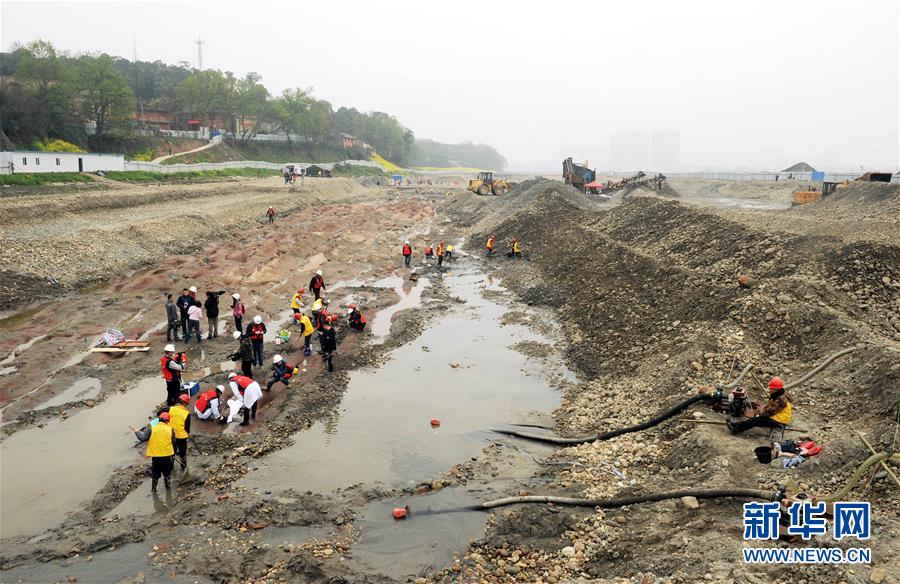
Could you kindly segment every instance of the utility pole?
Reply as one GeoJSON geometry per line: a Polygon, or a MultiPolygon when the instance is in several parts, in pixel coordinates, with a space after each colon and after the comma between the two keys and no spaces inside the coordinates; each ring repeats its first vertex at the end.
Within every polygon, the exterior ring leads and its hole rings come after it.
{"type": "Polygon", "coordinates": [[[203,39],[198,37],[198,38],[195,42],[198,48],[197,59],[197,67],[198,71],[202,69],[202,45],[206,43],[203,39]]]}

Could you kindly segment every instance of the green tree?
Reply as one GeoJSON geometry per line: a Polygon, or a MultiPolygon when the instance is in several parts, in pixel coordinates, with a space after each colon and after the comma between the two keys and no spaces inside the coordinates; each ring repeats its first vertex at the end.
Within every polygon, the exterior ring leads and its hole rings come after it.
{"type": "Polygon", "coordinates": [[[125,128],[133,115],[133,94],[122,74],[118,71],[109,55],[102,54],[98,56],[84,55],[76,60],[73,67],[72,84],[79,98],[82,115],[93,124],[96,138],[105,138],[113,132],[125,128]]]}
{"type": "Polygon", "coordinates": [[[256,134],[261,123],[266,121],[268,110],[267,105],[269,97],[268,91],[260,82],[261,77],[257,73],[251,72],[246,75],[244,79],[237,80],[234,87],[234,97],[233,102],[236,121],[235,135],[239,138],[242,143],[246,143],[250,138],[256,134]]]}
{"type": "Polygon", "coordinates": [[[178,87],[178,99],[183,109],[189,113],[205,119],[207,125],[211,125],[216,113],[231,113],[235,80],[231,74],[226,75],[216,70],[204,70],[194,72],[180,83],[178,87]]]}

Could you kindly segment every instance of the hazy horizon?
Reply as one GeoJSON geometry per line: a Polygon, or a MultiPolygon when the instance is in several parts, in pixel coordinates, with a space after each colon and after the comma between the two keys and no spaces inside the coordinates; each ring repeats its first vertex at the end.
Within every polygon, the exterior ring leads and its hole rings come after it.
{"type": "Polygon", "coordinates": [[[274,95],[289,87],[313,87],[317,96],[339,106],[388,112],[421,137],[454,144],[466,140],[493,145],[507,158],[509,169],[552,170],[568,155],[603,169],[622,159],[622,136],[678,135],[675,168],[781,169],[801,160],[829,170],[898,169],[900,158],[900,13],[897,1],[763,1],[671,3],[644,1],[611,6],[566,2],[547,4],[456,2],[451,12],[427,3],[405,1],[376,5],[360,1],[316,2],[1,2],[0,10],[2,49],[41,38],[69,52],[103,52],[131,59],[136,43],[138,60],[197,63],[197,37],[203,38],[203,66],[242,75],[254,70],[274,95]]]}

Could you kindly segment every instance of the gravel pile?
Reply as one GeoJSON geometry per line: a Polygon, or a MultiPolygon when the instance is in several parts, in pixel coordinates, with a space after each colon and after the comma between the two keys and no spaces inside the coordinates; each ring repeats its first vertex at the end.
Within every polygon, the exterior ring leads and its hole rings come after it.
{"type": "MultiPolygon", "coordinates": [[[[860,344],[863,348],[840,360],[810,382],[792,391],[795,402],[795,425],[809,430],[827,450],[789,475],[779,468],[756,464],[751,450],[765,440],[765,431],[732,438],[721,426],[672,421],[641,433],[556,451],[553,459],[571,464],[554,467],[550,484],[538,494],[605,496],[664,491],[687,486],[706,488],[727,486],[772,489],[789,478],[811,492],[833,493],[867,455],[851,427],[886,447],[893,439],[892,409],[900,398],[900,370],[895,351],[900,313],[900,231],[880,234],[877,240],[859,240],[860,227],[896,204],[893,189],[870,185],[850,187],[830,204],[840,209],[847,227],[824,235],[816,231],[818,210],[741,212],[739,222],[729,214],[644,196],[599,212],[574,203],[556,182],[521,184],[523,206],[504,200],[491,209],[480,205],[470,238],[481,243],[489,232],[502,241],[515,235],[524,242],[526,262],[496,258],[505,282],[527,302],[555,309],[566,340],[568,361],[588,379],[566,394],[555,414],[558,434],[573,436],[592,434],[637,423],[704,388],[729,381],[747,362],[757,365],[743,384],[754,402],[765,400],[763,385],[772,374],[795,380],[835,351],[860,344]],[[795,231],[776,227],[801,214],[813,216],[809,224],[795,231]],[[746,287],[737,285],[740,275],[748,276],[746,287]]],[[[535,553],[528,542],[505,551],[520,556],[511,568],[497,541],[482,542],[459,566],[488,581],[667,581],[653,574],[671,574],[674,581],[745,581],[749,573],[738,563],[740,545],[740,502],[668,502],[602,513],[585,510],[591,520],[618,531],[612,540],[606,532],[587,535],[583,562],[572,562],[575,538],[557,537],[554,554],[535,553]]],[[[880,530],[896,530],[900,497],[883,476],[876,478],[865,498],[875,502],[880,530]]],[[[849,573],[838,568],[824,580],[820,568],[768,569],[764,579],[826,581],[846,579],[849,573]]],[[[699,407],[681,416],[721,422],[723,416],[699,407]]],[[[463,221],[475,214],[469,202],[459,200],[463,221]]],[[[495,521],[504,525],[507,516],[500,512],[495,521]]]]}

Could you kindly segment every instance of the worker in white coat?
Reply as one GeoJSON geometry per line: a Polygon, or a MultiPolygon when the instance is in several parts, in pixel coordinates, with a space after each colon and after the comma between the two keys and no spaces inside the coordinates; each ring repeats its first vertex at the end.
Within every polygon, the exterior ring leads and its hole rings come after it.
{"type": "MultiPolygon", "coordinates": [[[[259,383],[248,377],[231,372],[228,377],[231,388],[235,399],[242,402],[243,419],[241,426],[249,425],[250,418],[256,418],[258,401],[262,396],[262,391],[259,383]]],[[[229,415],[229,423],[234,416],[229,415]]]]}

